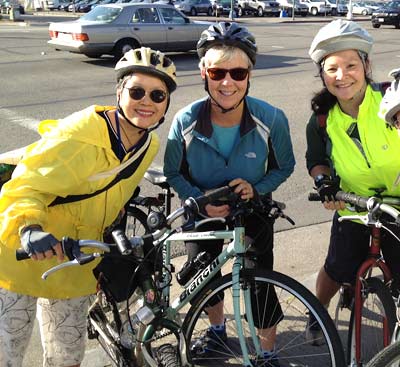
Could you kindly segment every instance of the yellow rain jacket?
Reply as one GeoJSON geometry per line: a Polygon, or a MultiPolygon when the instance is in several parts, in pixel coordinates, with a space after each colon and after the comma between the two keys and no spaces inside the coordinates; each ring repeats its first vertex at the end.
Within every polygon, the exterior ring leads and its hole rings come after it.
{"type": "MultiPolygon", "coordinates": [[[[327,132],[332,143],[331,158],[336,171],[341,179],[341,188],[345,191],[353,192],[363,196],[369,196],[375,193],[374,189],[384,189],[383,195],[400,197],[400,138],[397,130],[388,128],[384,122],[378,117],[378,113],[382,94],[379,90],[374,90],[368,85],[363,102],[360,106],[357,120],[357,124],[362,151],[357,146],[347,132],[354,119],[350,116],[342,112],[337,103],[329,112],[327,123],[327,132]]],[[[338,211],[340,215],[349,215],[351,211],[347,210],[338,211]]]]}
{"type": "Polygon", "coordinates": [[[113,109],[116,107],[91,106],[60,120],[50,120],[42,121],[39,126],[40,140],[27,147],[24,157],[15,170],[12,179],[4,185],[0,194],[0,287],[18,293],[38,297],[63,299],[77,297],[94,293],[96,282],[91,270],[97,265],[96,261],[87,265],[66,268],[54,274],[44,281],[40,278],[42,273],[58,263],[56,259],[40,261],[27,260],[18,262],[15,258],[15,250],[21,247],[19,232],[25,225],[40,224],[44,231],[51,233],[58,239],[68,236],[74,239],[90,239],[101,240],[104,229],[113,222],[124,205],[131,196],[157,153],[159,146],[158,136],[154,133],[150,133],[150,140],[146,154],[136,171],[131,177],[121,180],[108,190],[93,197],[77,202],[47,207],[55,198],[71,195],[89,194],[103,188],[115,178],[114,174],[109,177],[92,179],[94,175],[111,170],[121,164],[112,149],[106,122],[97,112],[113,109]]]}

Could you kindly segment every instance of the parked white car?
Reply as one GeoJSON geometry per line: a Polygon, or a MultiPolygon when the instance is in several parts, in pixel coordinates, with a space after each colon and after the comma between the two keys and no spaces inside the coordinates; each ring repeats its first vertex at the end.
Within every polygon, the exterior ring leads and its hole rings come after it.
{"type": "Polygon", "coordinates": [[[366,16],[367,15],[371,15],[373,11],[373,9],[369,6],[362,2],[353,2],[352,5],[352,13],[366,16]]]}

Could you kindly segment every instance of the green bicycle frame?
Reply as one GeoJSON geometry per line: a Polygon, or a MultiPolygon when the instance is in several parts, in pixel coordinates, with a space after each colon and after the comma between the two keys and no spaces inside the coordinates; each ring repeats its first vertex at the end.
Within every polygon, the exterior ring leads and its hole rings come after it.
{"type": "MultiPolygon", "coordinates": [[[[240,271],[243,267],[244,263],[242,254],[246,252],[244,227],[236,227],[232,230],[207,231],[203,232],[183,232],[173,234],[164,241],[162,250],[165,269],[164,272],[171,269],[171,259],[170,250],[172,242],[183,241],[224,240],[233,239],[222,252],[205,268],[194,278],[189,281],[184,287],[183,292],[169,305],[170,285],[166,286],[162,291],[162,299],[166,302],[167,308],[164,313],[165,317],[170,320],[175,320],[178,312],[194,298],[213,278],[216,274],[230,259],[234,258],[232,269],[232,298],[235,320],[238,330],[238,337],[242,352],[244,365],[251,365],[249,357],[241,320],[240,293],[240,271]]],[[[244,289],[244,302],[247,321],[250,329],[251,337],[257,353],[261,353],[261,349],[253,319],[251,304],[250,288],[244,289]]],[[[151,338],[154,331],[153,327],[148,327],[144,334],[143,341],[145,342],[151,338]]]]}

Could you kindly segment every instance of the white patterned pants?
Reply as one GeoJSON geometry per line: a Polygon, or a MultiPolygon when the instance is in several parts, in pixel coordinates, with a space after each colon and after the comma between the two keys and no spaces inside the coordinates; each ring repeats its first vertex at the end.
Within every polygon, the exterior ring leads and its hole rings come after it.
{"type": "Polygon", "coordinates": [[[37,312],[43,349],[43,367],[67,367],[80,364],[84,356],[86,337],[86,319],[89,300],[87,296],[73,299],[62,300],[38,298],[17,294],[0,288],[0,367],[20,367],[31,336],[35,317],[37,312]]]}

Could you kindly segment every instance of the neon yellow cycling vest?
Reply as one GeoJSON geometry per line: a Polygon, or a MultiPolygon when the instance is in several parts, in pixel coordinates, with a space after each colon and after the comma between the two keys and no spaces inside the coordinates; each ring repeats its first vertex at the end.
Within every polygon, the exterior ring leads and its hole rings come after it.
{"type": "MultiPolygon", "coordinates": [[[[385,122],[377,116],[382,95],[379,90],[375,91],[368,84],[363,102],[360,106],[357,120],[346,114],[341,110],[338,103],[329,111],[327,122],[327,133],[332,143],[331,158],[337,174],[341,179],[341,188],[345,191],[353,192],[359,195],[368,196],[375,194],[373,188],[385,189],[383,195],[400,196],[400,137],[397,130],[388,128],[385,122]],[[349,127],[356,121],[362,149],[361,150],[348,134],[349,127]]],[[[339,211],[340,216],[349,214],[349,210],[339,211]]]]}

